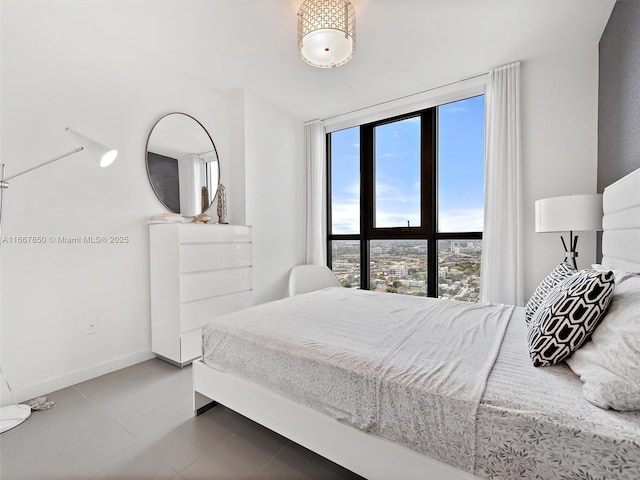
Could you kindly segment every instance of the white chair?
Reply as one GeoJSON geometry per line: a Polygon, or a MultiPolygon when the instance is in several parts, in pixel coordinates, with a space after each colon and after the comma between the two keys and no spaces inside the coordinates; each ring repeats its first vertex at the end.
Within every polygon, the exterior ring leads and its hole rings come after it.
{"type": "Polygon", "coordinates": [[[289,275],[289,285],[288,283],[289,296],[293,296],[299,294],[334,286],[340,286],[339,282],[332,271],[327,266],[321,265],[299,265],[292,268],[289,275]]]}

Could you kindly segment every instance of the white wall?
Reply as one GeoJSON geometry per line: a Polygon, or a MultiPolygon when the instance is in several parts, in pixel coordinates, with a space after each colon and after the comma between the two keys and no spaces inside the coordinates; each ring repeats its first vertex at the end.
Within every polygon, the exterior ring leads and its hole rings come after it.
{"type": "MultiPolygon", "coordinates": [[[[76,147],[64,131],[67,125],[118,149],[121,154],[113,166],[102,171],[82,152],[13,181],[5,196],[3,235],[73,236],[78,235],[120,235],[129,238],[128,244],[110,245],[2,245],[1,363],[20,400],[33,397],[151,357],[150,334],[147,218],[164,210],[147,182],[144,155],[148,130],[161,115],[178,110],[194,116],[209,130],[221,158],[222,181],[226,183],[237,159],[229,155],[228,96],[211,91],[180,73],[147,62],[132,50],[92,31],[92,27],[70,19],[43,3],[2,2],[2,93],[1,156],[9,175],[76,147]],[[99,316],[99,334],[86,335],[87,320],[99,316]]],[[[231,188],[228,193],[232,205],[235,193],[231,188]]]]}
{"type": "Polygon", "coordinates": [[[244,91],[239,90],[230,93],[228,97],[229,123],[229,158],[233,160],[233,168],[227,172],[227,180],[222,182],[230,192],[234,193],[228,200],[229,223],[242,225],[247,224],[246,219],[245,163],[245,120],[244,91]]]}
{"type": "MultiPolygon", "coordinates": [[[[536,199],[571,194],[596,193],[597,175],[598,46],[593,45],[580,50],[570,51],[525,61],[522,68],[523,116],[524,201],[525,295],[528,298],[541,280],[563,259],[563,248],[558,233],[534,233],[534,203],[536,199]]],[[[595,233],[578,233],[578,268],[588,268],[596,259],[595,233]]]]}
{"type": "Polygon", "coordinates": [[[257,304],[287,296],[288,273],[292,266],[304,263],[303,215],[304,211],[303,190],[304,183],[303,138],[303,123],[269,103],[251,94],[246,94],[244,98],[245,116],[245,158],[247,223],[253,225],[254,241],[253,247],[254,261],[254,298],[257,304]]]}
{"type": "Polygon", "coordinates": [[[175,72],[166,66],[152,63],[129,45],[122,44],[67,15],[59,3],[49,8],[45,2],[2,2],[2,88],[1,161],[7,164],[7,176],[76,147],[63,131],[67,125],[120,150],[118,161],[107,170],[98,169],[83,152],[13,181],[5,197],[3,236],[35,236],[117,235],[128,238],[128,243],[114,245],[4,244],[2,248],[1,363],[20,401],[153,357],[150,350],[150,331],[147,218],[164,210],[148,184],[144,156],[149,129],[160,116],[176,110],[193,115],[210,131],[221,160],[221,182],[226,185],[231,223],[254,224],[254,273],[255,299],[259,302],[285,297],[288,270],[303,260],[302,211],[302,122],[262,100],[238,89],[225,93],[210,91],[190,73],[175,72]],[[86,335],[88,320],[98,316],[99,333],[86,335]]]}

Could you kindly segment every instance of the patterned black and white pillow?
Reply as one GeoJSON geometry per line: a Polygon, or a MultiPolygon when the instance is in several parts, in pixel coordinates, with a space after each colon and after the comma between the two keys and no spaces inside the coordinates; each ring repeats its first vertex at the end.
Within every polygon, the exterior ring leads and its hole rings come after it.
{"type": "Polygon", "coordinates": [[[563,262],[556,267],[538,286],[525,306],[525,320],[528,326],[529,325],[533,316],[542,303],[549,292],[557,285],[578,272],[570,263],[563,262]]]}
{"type": "Polygon", "coordinates": [[[535,367],[553,365],[562,361],[583,345],[589,338],[604,316],[611,301],[615,285],[613,271],[606,272],[591,270],[583,270],[571,276],[560,283],[550,291],[534,315],[529,325],[528,338],[530,357],[535,367]]]}

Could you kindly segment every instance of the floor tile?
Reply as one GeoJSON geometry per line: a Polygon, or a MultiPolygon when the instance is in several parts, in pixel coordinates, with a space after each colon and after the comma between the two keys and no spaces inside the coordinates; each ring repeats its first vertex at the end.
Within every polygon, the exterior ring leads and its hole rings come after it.
{"type": "Polygon", "coordinates": [[[87,480],[105,469],[135,452],[141,450],[141,444],[122,428],[119,426],[106,432],[102,433],[92,440],[66,453],[57,456],[41,465],[36,467],[17,477],[20,480],[87,480]]]}
{"type": "Polygon", "coordinates": [[[157,358],[154,358],[107,374],[76,384],[75,387],[87,394],[98,394],[119,386],[126,388],[145,382],[154,377],[166,377],[171,374],[180,375],[180,372],[190,370],[190,365],[183,370],[157,358]]]}
{"type": "Polygon", "coordinates": [[[289,442],[289,440],[266,428],[256,423],[251,422],[227,441],[218,447],[219,449],[228,450],[231,455],[241,451],[246,457],[254,458],[256,463],[263,464],[281,451],[289,442]]]}
{"type": "Polygon", "coordinates": [[[213,451],[199,458],[180,473],[185,480],[248,480],[255,470],[253,467],[246,465],[242,462],[238,462],[236,458],[231,458],[220,452],[213,451]]]}
{"type": "Polygon", "coordinates": [[[123,426],[139,440],[148,443],[159,439],[166,434],[194,417],[193,406],[193,393],[189,392],[168,403],[163,405],[123,426]]]}
{"type": "Polygon", "coordinates": [[[93,402],[97,402],[100,407],[122,425],[126,424],[181,396],[192,393],[192,378],[188,375],[172,376],[164,380],[160,378],[140,384],[135,388],[131,388],[127,391],[122,390],[118,396],[108,401],[91,399],[93,402]]]}
{"type": "Polygon", "coordinates": [[[0,479],[5,480],[131,480],[256,479],[285,479],[289,478],[346,480],[361,479],[354,474],[312,453],[242,416],[220,405],[197,417],[193,416],[191,368],[180,369],[159,360],[151,360],[47,395],[58,404],[50,410],[35,413],[22,425],[0,436],[0,479]]]}
{"type": "Polygon", "coordinates": [[[248,479],[267,463],[287,444],[288,440],[259,425],[252,423],[216,447],[205,455],[199,458],[180,473],[187,480],[196,480],[208,478],[217,479],[248,479]]]}
{"type": "Polygon", "coordinates": [[[72,386],[52,393],[47,395],[48,398],[56,402],[56,406],[46,410],[32,412],[32,415],[21,425],[0,435],[0,446],[5,442],[23,440],[33,435],[42,433],[50,429],[62,426],[74,419],[83,416],[92,411],[96,411],[96,406],[76,391],[72,386]]]}
{"type": "Polygon", "coordinates": [[[294,480],[332,480],[338,470],[336,465],[331,462],[292,442],[283,449],[267,464],[256,473],[252,478],[256,480],[294,480]]]}
{"type": "Polygon", "coordinates": [[[247,418],[221,405],[218,405],[197,418],[204,422],[219,425],[230,430],[234,433],[246,427],[254,424],[254,422],[247,418]]]}
{"type": "Polygon", "coordinates": [[[245,428],[248,421],[242,417],[219,406],[211,410],[204,415],[197,417],[193,417],[160,438],[149,443],[149,448],[157,455],[165,460],[175,470],[179,472],[241,429],[245,428]]]}
{"type": "Polygon", "coordinates": [[[90,480],[171,480],[176,478],[177,472],[169,467],[164,461],[154,454],[149,451],[140,451],[126,457],[95,476],[90,480]]]}
{"type": "Polygon", "coordinates": [[[336,472],[332,480],[367,480],[361,476],[346,469],[338,465],[335,465],[336,472]]]}
{"type": "Polygon", "coordinates": [[[54,428],[46,430],[41,435],[33,435],[19,440],[3,442],[0,451],[1,474],[0,479],[11,479],[51,460],[58,456],[69,452],[95,438],[98,432],[103,434],[118,427],[118,423],[97,410],[80,417],[74,418],[64,424],[54,428]]]}
{"type": "Polygon", "coordinates": [[[169,381],[175,378],[192,378],[191,366],[181,369],[157,359],[152,359],[75,385],[76,389],[95,404],[100,406],[108,404],[124,397],[128,397],[142,386],[148,387],[169,381]]]}

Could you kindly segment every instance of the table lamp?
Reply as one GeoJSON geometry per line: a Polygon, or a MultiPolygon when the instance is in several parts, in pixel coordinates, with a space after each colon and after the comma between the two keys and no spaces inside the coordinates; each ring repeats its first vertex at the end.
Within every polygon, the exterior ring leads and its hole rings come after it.
{"type": "Polygon", "coordinates": [[[540,199],[535,202],[535,232],[569,232],[570,236],[568,245],[562,235],[561,239],[565,250],[565,261],[570,259],[574,267],[577,268],[576,257],[578,257],[577,247],[578,235],[574,236],[574,232],[585,231],[602,231],[602,219],[603,215],[602,200],[602,194],[581,194],[540,199]]]}

